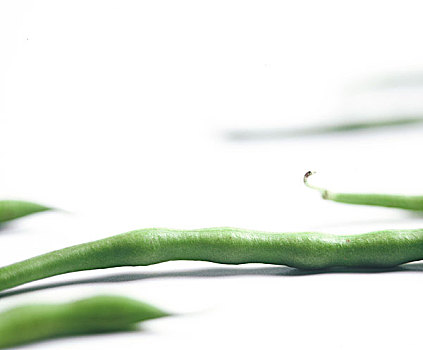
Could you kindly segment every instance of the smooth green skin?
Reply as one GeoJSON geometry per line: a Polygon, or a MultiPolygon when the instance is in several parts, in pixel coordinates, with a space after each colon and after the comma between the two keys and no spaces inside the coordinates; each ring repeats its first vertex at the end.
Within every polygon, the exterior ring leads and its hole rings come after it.
{"type": "Polygon", "coordinates": [[[30,202],[13,200],[2,200],[0,203],[0,223],[6,222],[12,220],[26,216],[32,214],[49,210],[53,209],[39,204],[30,202]]]}
{"type": "Polygon", "coordinates": [[[342,193],[332,192],[320,187],[313,186],[308,183],[308,178],[314,174],[314,172],[308,171],[304,176],[304,182],[307,187],[319,191],[323,199],[330,200],[342,203],[362,205],[380,206],[385,207],[398,208],[412,210],[423,210],[423,196],[412,196],[388,194],[355,193],[342,193]]]}
{"type": "Polygon", "coordinates": [[[174,260],[199,260],[225,264],[263,263],[289,266],[304,269],[320,269],[339,266],[354,267],[391,267],[404,263],[423,259],[423,229],[411,230],[389,230],[357,235],[335,235],[319,233],[270,233],[232,228],[209,228],[190,231],[154,228],[134,231],[104,239],[58,250],[7,266],[0,269],[0,290],[6,289],[52,276],[78,271],[123,266],[144,266],[174,260]]]}
{"type": "Polygon", "coordinates": [[[404,209],[411,210],[423,210],[423,196],[407,196],[403,195],[383,194],[375,194],[353,193],[337,193],[326,191],[322,194],[322,198],[338,202],[350,204],[366,205],[387,207],[404,209]]]}
{"type": "Polygon", "coordinates": [[[144,321],[169,316],[169,314],[151,305],[135,300],[119,296],[97,296],[69,303],[61,304],[45,304],[21,306],[4,312],[0,314],[0,348],[7,348],[18,345],[41,340],[59,337],[83,334],[109,332],[131,330],[135,328],[135,324],[144,321]]]}

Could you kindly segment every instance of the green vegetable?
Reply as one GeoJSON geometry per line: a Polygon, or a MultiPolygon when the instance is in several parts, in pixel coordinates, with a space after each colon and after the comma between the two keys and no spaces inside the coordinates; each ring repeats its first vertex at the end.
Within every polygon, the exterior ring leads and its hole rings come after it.
{"type": "Polygon", "coordinates": [[[408,126],[423,123],[423,116],[394,116],[392,117],[380,120],[376,120],[369,118],[372,120],[367,121],[363,119],[363,121],[351,122],[336,124],[319,125],[302,128],[292,129],[281,128],[265,129],[256,129],[234,130],[227,133],[226,136],[229,140],[239,141],[275,139],[294,138],[298,137],[313,136],[344,133],[360,131],[370,129],[381,129],[395,127],[408,126]]]}
{"type": "Polygon", "coordinates": [[[119,331],[132,330],[138,322],[169,316],[169,314],[155,307],[145,303],[124,297],[116,296],[97,296],[69,303],[61,304],[45,304],[21,306],[4,312],[0,314],[0,348],[7,348],[22,344],[51,338],[82,334],[119,331]]]}
{"type": "Polygon", "coordinates": [[[49,210],[53,209],[39,204],[30,202],[13,200],[2,200],[0,203],[0,223],[6,222],[15,219],[32,214],[49,210]]]}
{"type": "Polygon", "coordinates": [[[289,233],[269,233],[233,228],[209,228],[189,231],[153,228],[135,231],[92,242],[74,246],[55,251],[4,267],[0,269],[0,291],[29,282],[57,275],[78,271],[124,266],[144,266],[174,260],[200,260],[226,264],[261,263],[284,265],[305,269],[318,269],[338,266],[361,267],[390,267],[412,261],[423,259],[423,229],[411,230],[389,230],[357,235],[335,235],[311,232],[289,233]]]}
{"type": "Polygon", "coordinates": [[[304,175],[304,182],[307,186],[320,192],[323,199],[325,199],[343,203],[365,205],[379,206],[415,210],[423,210],[423,196],[412,196],[388,194],[376,194],[354,193],[338,193],[329,191],[323,188],[313,186],[308,183],[308,178],[314,173],[310,171],[304,175]]]}

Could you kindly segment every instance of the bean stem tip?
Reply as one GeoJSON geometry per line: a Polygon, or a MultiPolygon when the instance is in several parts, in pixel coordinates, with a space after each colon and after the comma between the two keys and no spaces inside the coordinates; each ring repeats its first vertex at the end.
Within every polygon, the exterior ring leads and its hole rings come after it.
{"type": "Polygon", "coordinates": [[[319,191],[324,199],[328,199],[329,194],[327,190],[320,187],[314,186],[309,183],[308,178],[317,172],[313,171],[307,171],[304,176],[303,180],[305,185],[310,188],[315,190],[319,191]]]}

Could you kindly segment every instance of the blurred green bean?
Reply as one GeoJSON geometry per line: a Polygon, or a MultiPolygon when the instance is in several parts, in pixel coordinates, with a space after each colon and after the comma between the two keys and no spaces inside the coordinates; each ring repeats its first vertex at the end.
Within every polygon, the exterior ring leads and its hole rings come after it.
{"type": "Polygon", "coordinates": [[[0,200],[0,224],[9,221],[29,215],[36,213],[45,211],[53,209],[46,206],[31,202],[14,200],[0,200]]]}
{"type": "Polygon", "coordinates": [[[61,304],[37,304],[20,306],[4,312],[0,314],[0,348],[9,348],[19,345],[42,340],[60,337],[85,334],[122,331],[134,330],[138,322],[169,316],[170,314],[146,303],[121,296],[96,296],[72,302],[61,304]]]}
{"type": "Polygon", "coordinates": [[[228,140],[235,141],[266,140],[313,136],[351,132],[374,129],[379,129],[402,126],[415,125],[423,122],[423,116],[405,116],[403,117],[395,117],[379,120],[374,120],[355,122],[348,122],[330,125],[319,125],[301,128],[292,129],[284,128],[260,129],[243,129],[228,131],[225,136],[228,140]]]}

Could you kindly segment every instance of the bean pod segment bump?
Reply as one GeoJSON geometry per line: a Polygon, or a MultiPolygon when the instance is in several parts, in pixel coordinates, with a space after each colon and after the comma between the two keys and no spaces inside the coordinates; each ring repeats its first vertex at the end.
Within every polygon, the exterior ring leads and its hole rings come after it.
{"type": "Polygon", "coordinates": [[[187,260],[206,261],[224,264],[262,263],[269,264],[284,265],[307,270],[337,267],[372,268],[386,268],[423,259],[423,229],[405,230],[387,230],[355,235],[338,235],[313,232],[273,233],[224,227],[193,230],[179,230],[160,228],[141,229],[99,240],[54,251],[0,268],[0,290],[4,290],[30,282],[54,276],[78,271],[109,268],[123,266],[143,266],[175,260],[187,260]]]}

